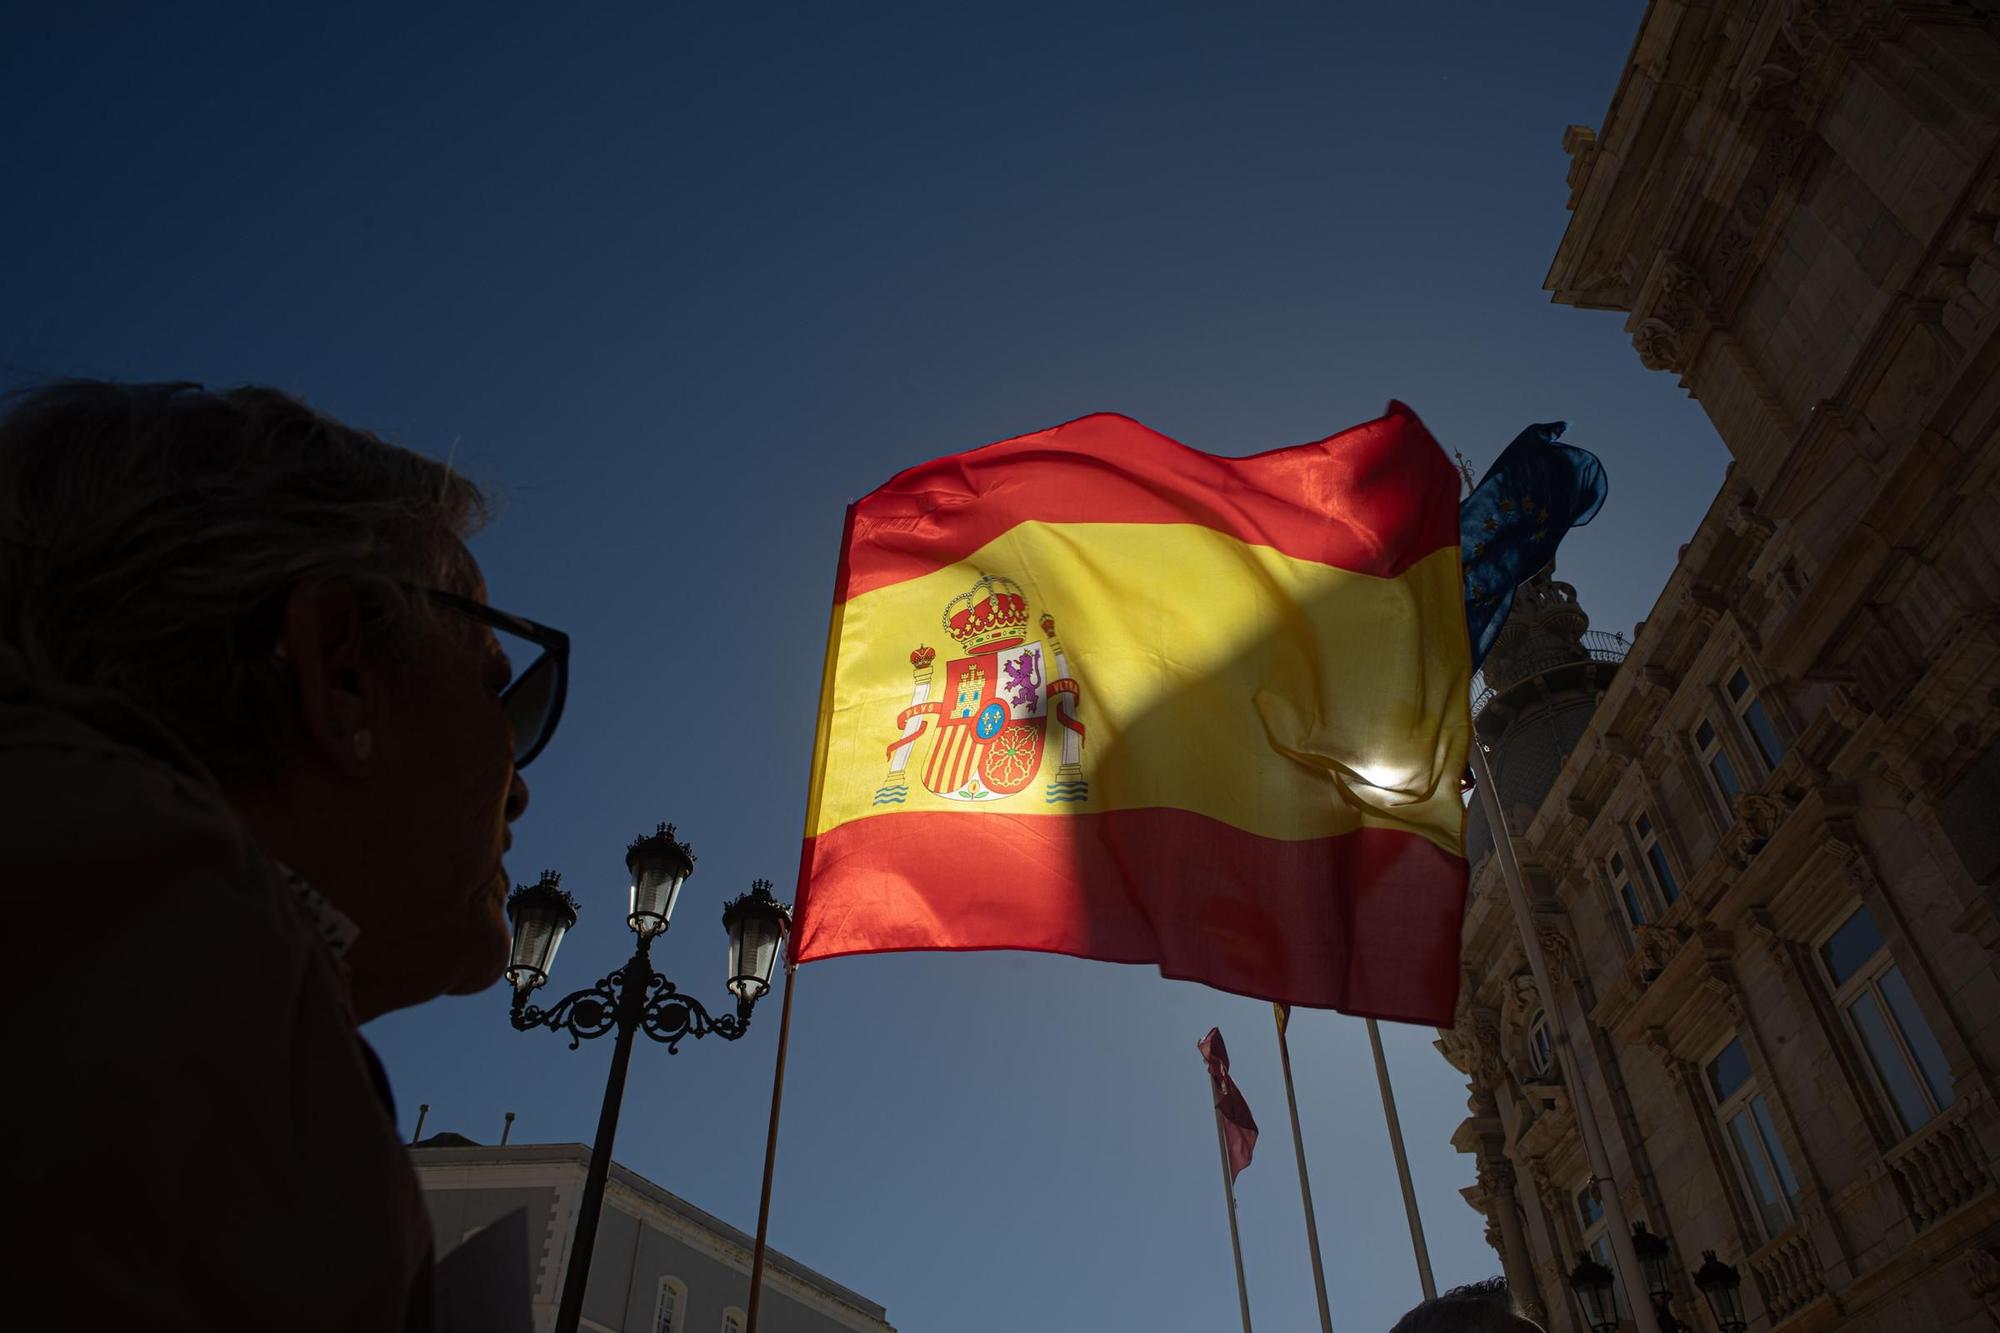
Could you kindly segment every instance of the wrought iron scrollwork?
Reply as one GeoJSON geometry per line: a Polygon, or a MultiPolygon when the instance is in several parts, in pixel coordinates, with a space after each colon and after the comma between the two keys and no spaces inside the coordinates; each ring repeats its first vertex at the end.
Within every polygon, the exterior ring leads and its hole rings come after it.
{"type": "Polygon", "coordinates": [[[712,1016],[699,1001],[678,991],[673,983],[656,974],[652,978],[653,986],[646,1001],[641,1018],[641,1029],[650,1037],[666,1045],[670,1053],[676,1053],[680,1042],[691,1035],[697,1039],[712,1033],[726,1040],[734,1040],[742,1036],[748,1027],[749,1017],[746,1006],[740,1005],[737,1015],[712,1016]]]}
{"type": "Polygon", "coordinates": [[[527,1004],[525,992],[516,992],[511,1011],[511,1022],[516,1029],[524,1031],[537,1027],[546,1027],[556,1031],[567,1031],[570,1036],[570,1049],[576,1050],[582,1040],[601,1036],[617,1027],[618,996],[612,984],[621,979],[622,973],[614,972],[587,989],[571,993],[546,1008],[527,1004]]]}
{"type": "Polygon", "coordinates": [[[521,1031],[542,1027],[570,1034],[570,1049],[577,1049],[582,1040],[604,1036],[626,1023],[635,1023],[647,1036],[666,1045],[670,1053],[676,1053],[681,1040],[712,1034],[733,1041],[743,1036],[749,1026],[749,1005],[739,1001],[735,1015],[712,1016],[696,998],[679,992],[674,983],[650,968],[648,950],[643,946],[624,967],[598,980],[592,987],[569,994],[546,1008],[528,1004],[526,992],[515,992],[511,1014],[512,1026],[521,1031]],[[628,1019],[623,1007],[629,994],[633,1002],[633,1014],[628,1019]]]}

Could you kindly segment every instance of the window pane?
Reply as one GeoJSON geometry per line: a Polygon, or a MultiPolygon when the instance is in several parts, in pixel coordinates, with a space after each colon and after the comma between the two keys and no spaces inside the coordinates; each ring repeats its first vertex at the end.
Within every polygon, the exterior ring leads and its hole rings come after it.
{"type": "Polygon", "coordinates": [[[1629,880],[1620,882],[1619,889],[1621,898],[1628,918],[1633,925],[1644,924],[1646,919],[1637,899],[1636,894],[1629,880]]]}
{"type": "Polygon", "coordinates": [[[1625,873],[1621,856],[1614,852],[1609,859],[1609,863],[1614,875],[1622,876],[1625,873]]]}
{"type": "Polygon", "coordinates": [[[1732,675],[1727,684],[1728,692],[1732,700],[1740,701],[1749,690],[1750,684],[1747,674],[1740,669],[1732,675]]]}
{"type": "Polygon", "coordinates": [[[1708,1074],[1711,1085],[1718,1102],[1725,1100],[1750,1078],[1750,1069],[1741,1042],[1735,1039],[1708,1064],[1708,1074]]]}
{"type": "Polygon", "coordinates": [[[1892,966],[1877,982],[1900,1032],[1918,1065],[1920,1073],[1940,1108],[1951,1106],[1955,1098],[1955,1088],[1948,1062],[1931,1028],[1918,1007],[1900,970],[1892,966]]]}
{"type": "Polygon", "coordinates": [[[1931,1114],[1907,1060],[1891,1035],[1888,1022],[1872,990],[1863,990],[1848,1009],[1881,1081],[1887,1090],[1901,1130],[1906,1135],[1929,1120],[1931,1114]]]}
{"type": "Polygon", "coordinates": [[[1753,700],[1743,711],[1743,718],[1755,741],[1763,759],[1768,767],[1775,768],[1785,755],[1785,748],[1760,701],[1753,700]]]}
{"type": "Polygon", "coordinates": [[[1787,1198],[1796,1200],[1800,1192],[1799,1186],[1777,1134],[1763,1096],[1759,1093],[1749,1098],[1749,1104],[1761,1131],[1766,1149],[1775,1168],[1787,1198]]]}
{"type": "Polygon", "coordinates": [[[1592,1185],[1579,1192],[1577,1196],[1577,1206],[1582,1225],[1586,1230],[1603,1218],[1603,1206],[1596,1187],[1592,1185]]]}
{"type": "Polygon", "coordinates": [[[1647,849],[1647,855],[1664,898],[1670,904],[1676,901],[1679,896],[1677,886],[1662,849],[1656,843],[1647,849]]]}
{"type": "Polygon", "coordinates": [[[1760,1135],[1749,1111],[1745,1110],[1732,1117],[1728,1124],[1731,1139],[1743,1170],[1750,1183],[1755,1204],[1768,1236],[1774,1236],[1788,1225],[1789,1217],[1778,1191],[1777,1183],[1761,1150],[1760,1135]]]}
{"type": "Polygon", "coordinates": [[[1635,829],[1642,840],[1652,835],[1652,827],[1649,817],[1645,815],[1640,815],[1635,824],[1635,829]]]}
{"type": "Polygon", "coordinates": [[[1711,723],[1704,720],[1698,728],[1695,734],[1695,738],[1700,749],[1705,752],[1716,741],[1716,733],[1711,723]]]}
{"type": "Polygon", "coordinates": [[[1884,947],[1884,941],[1868,910],[1864,906],[1857,909],[1821,947],[1821,954],[1835,985],[1844,983],[1872,959],[1884,947]]]}
{"type": "Polygon", "coordinates": [[[1719,789],[1725,798],[1732,798],[1740,792],[1740,786],[1732,764],[1726,753],[1718,751],[1709,759],[1709,767],[1719,789]]]}

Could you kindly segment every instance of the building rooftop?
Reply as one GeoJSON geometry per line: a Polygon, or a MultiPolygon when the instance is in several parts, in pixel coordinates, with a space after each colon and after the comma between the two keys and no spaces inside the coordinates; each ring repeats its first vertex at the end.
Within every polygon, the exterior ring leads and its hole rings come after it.
{"type": "MultiPolygon", "coordinates": [[[[410,1156],[420,1175],[426,1168],[568,1164],[587,1171],[591,1155],[590,1147],[579,1143],[546,1144],[478,1145],[460,1135],[442,1132],[410,1148],[410,1156]]],[[[691,1223],[748,1254],[754,1248],[754,1238],[613,1160],[609,1173],[610,1179],[655,1207],[691,1223]]],[[[876,1320],[886,1321],[886,1308],[772,1248],[766,1248],[766,1266],[789,1277],[876,1320]]]]}

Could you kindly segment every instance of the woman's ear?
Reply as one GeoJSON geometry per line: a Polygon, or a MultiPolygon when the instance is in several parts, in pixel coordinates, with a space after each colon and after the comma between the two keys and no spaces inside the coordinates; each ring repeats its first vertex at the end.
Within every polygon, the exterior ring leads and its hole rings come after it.
{"type": "Polygon", "coordinates": [[[371,769],[376,740],[372,729],[379,717],[381,679],[379,665],[367,642],[360,604],[351,585],[333,583],[295,587],[286,601],[277,651],[290,662],[296,683],[300,723],[305,743],[333,768],[352,776],[365,776],[371,769]]]}

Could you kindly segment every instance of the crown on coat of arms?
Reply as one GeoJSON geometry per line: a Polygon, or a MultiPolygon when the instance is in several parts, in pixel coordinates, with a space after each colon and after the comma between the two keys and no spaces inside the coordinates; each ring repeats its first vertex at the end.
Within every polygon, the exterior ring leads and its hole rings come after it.
{"type": "Polygon", "coordinates": [[[947,603],[943,616],[943,628],[965,651],[976,653],[1011,646],[1022,641],[1029,622],[1025,597],[1018,584],[1004,577],[982,574],[972,587],[947,603]]]}

